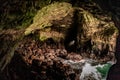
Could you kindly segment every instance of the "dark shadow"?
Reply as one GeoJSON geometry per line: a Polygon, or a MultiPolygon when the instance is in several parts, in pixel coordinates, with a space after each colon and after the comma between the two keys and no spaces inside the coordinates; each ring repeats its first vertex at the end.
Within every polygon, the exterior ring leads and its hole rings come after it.
{"type": "Polygon", "coordinates": [[[22,58],[21,55],[17,54],[15,54],[10,63],[4,70],[0,75],[0,80],[34,80],[32,75],[30,71],[30,69],[31,71],[30,66],[28,66],[22,58]]]}
{"type": "Polygon", "coordinates": [[[67,50],[71,52],[72,51],[76,51],[77,47],[77,37],[78,29],[79,25],[78,27],[79,24],[78,19],[78,11],[77,9],[74,13],[73,22],[71,26],[71,28],[69,28],[67,34],[65,38],[64,44],[66,49],[67,50]]]}

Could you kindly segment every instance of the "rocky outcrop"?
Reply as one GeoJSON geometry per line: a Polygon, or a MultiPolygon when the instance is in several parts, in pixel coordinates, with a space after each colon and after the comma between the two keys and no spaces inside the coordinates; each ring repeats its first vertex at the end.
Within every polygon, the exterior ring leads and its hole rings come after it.
{"type": "MultiPolygon", "coordinates": [[[[2,34],[1,32],[0,35],[0,41],[3,42],[9,42],[7,43],[0,43],[2,45],[6,47],[1,47],[0,56],[1,56],[0,67],[6,68],[4,69],[5,73],[0,73],[0,79],[3,80],[9,80],[7,79],[14,80],[28,80],[26,79],[33,80],[65,80],[63,79],[70,80],[79,80],[79,75],[81,71],[74,69],[68,65],[62,62],[67,59],[68,60],[70,59],[74,61],[79,61],[83,58],[90,58],[95,59],[100,61],[98,62],[105,62],[113,59],[114,55],[114,51],[116,38],[118,32],[110,17],[109,17],[105,15],[94,13],[96,11],[91,11],[91,6],[85,7],[81,6],[73,7],[72,4],[64,2],[55,2],[50,5],[44,7],[38,11],[37,15],[34,17],[33,22],[25,31],[25,36],[20,34],[24,33],[23,32],[19,34],[19,32],[15,31],[15,35],[20,35],[18,39],[14,35],[14,31],[9,32],[6,34],[7,31],[2,34]],[[11,61],[7,68],[6,65],[10,62],[11,61]],[[7,72],[7,78],[2,76],[6,76],[7,72]],[[79,53],[80,54],[75,54],[75,52],[79,53]],[[23,40],[20,42],[21,38],[23,40]],[[12,62],[11,59],[12,57],[13,57],[12,62]],[[17,42],[17,46],[16,48],[16,44],[17,42]],[[10,43],[13,42],[13,44],[10,43]],[[14,55],[15,52],[15,57],[14,55]]],[[[98,7],[97,10],[99,10],[100,11],[98,7]]]]}
{"type": "MultiPolygon", "coordinates": [[[[33,20],[33,24],[32,24],[26,29],[25,34],[25,35],[34,34],[38,36],[41,41],[44,41],[50,38],[51,38],[56,42],[60,42],[60,41],[64,42],[64,45],[68,51],[77,51],[81,53],[87,52],[88,53],[94,53],[99,56],[104,56],[104,54],[106,55],[110,53],[111,55],[111,53],[113,54],[115,49],[115,45],[116,37],[118,32],[117,29],[111,19],[111,18],[105,15],[97,14],[93,14],[92,11],[87,10],[81,7],[72,7],[72,5],[68,3],[62,2],[60,3],[54,3],[45,7],[40,10],[34,18],[33,20]],[[104,17],[102,18],[99,17],[104,17]]],[[[97,7],[96,7],[99,12],[100,12],[99,8],[97,7]]]]}
{"type": "Polygon", "coordinates": [[[48,42],[44,43],[40,43],[39,41],[34,40],[29,37],[30,38],[25,38],[25,40],[23,40],[17,49],[16,48],[15,54],[10,63],[4,70],[0,76],[0,79],[3,80],[27,80],[25,79],[30,80],[65,80],[63,79],[70,80],[79,80],[80,73],[79,70],[75,70],[69,65],[63,62],[68,59],[75,60],[81,60],[82,58],[79,54],[79,58],[76,58],[76,54],[72,54],[72,58],[70,54],[69,56],[70,53],[67,52],[63,46],[59,46],[59,47],[54,44],[49,44],[48,42]],[[6,76],[6,72],[8,75],[8,77],[3,77],[6,76]]]}
{"type": "Polygon", "coordinates": [[[54,3],[45,7],[38,11],[37,15],[35,16],[33,20],[33,24],[32,24],[26,29],[25,34],[26,35],[36,32],[38,30],[39,32],[38,33],[40,36],[40,40],[44,41],[45,40],[49,38],[51,38],[57,41],[58,41],[63,38],[64,38],[66,31],[70,26],[71,25],[73,21],[72,22],[73,13],[74,9],[73,9],[71,4],[63,2],[64,3],[60,3],[56,2],[57,3],[54,3]]]}

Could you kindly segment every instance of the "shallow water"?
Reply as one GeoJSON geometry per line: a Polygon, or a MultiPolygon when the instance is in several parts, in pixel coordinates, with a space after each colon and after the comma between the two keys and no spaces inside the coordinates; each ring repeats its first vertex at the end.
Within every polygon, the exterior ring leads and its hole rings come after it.
{"type": "Polygon", "coordinates": [[[68,64],[74,69],[80,70],[81,71],[80,74],[80,80],[106,80],[107,73],[109,69],[114,63],[115,62],[109,62],[102,64],[100,64],[100,63],[90,59],[84,59],[80,61],[76,61],[76,62],[71,60],[67,60],[63,62],[67,64],[68,64]]]}

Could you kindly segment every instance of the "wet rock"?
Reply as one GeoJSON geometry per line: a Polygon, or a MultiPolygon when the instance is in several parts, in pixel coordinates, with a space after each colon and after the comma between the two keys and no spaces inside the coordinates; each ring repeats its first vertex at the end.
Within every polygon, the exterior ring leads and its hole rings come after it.
{"type": "MultiPolygon", "coordinates": [[[[24,62],[27,66],[25,67],[30,69],[28,71],[29,73],[27,75],[32,77],[28,80],[65,80],[63,79],[68,80],[79,80],[78,77],[78,73],[76,73],[76,71],[69,65],[62,62],[66,61],[64,60],[67,59],[68,53],[64,48],[59,46],[58,48],[57,46],[53,44],[54,45],[49,45],[45,43],[42,44],[42,45],[36,41],[32,40],[29,39],[29,40],[25,42],[21,42],[25,44],[24,45],[20,45],[20,46],[17,51],[16,49],[17,54],[21,55],[21,60],[22,58],[24,62]],[[40,45],[42,46],[39,46],[40,45]]],[[[19,64],[19,69],[18,69],[16,69],[15,73],[17,73],[17,76],[20,77],[20,80],[24,80],[28,79],[28,77],[22,78],[24,77],[20,76],[19,70],[23,70],[24,73],[24,69],[21,64],[20,66],[19,64]]],[[[15,67],[16,66],[12,66],[11,69],[14,69],[15,67]]],[[[16,63],[15,63],[16,65],[18,64],[16,63]]],[[[17,62],[17,59],[16,60],[17,62]]]]}

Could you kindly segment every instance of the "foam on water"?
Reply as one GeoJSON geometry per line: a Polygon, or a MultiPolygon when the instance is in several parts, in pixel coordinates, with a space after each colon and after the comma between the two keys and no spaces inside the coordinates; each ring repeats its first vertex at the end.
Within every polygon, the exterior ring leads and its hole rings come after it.
{"type": "MultiPolygon", "coordinates": [[[[99,74],[101,73],[97,71],[99,70],[95,69],[98,67],[103,68],[106,64],[110,63],[108,64],[111,64],[112,66],[113,62],[107,62],[109,63],[104,64],[100,64],[98,63],[95,65],[93,65],[91,64],[95,63],[97,62],[96,61],[89,59],[83,59],[83,60],[75,62],[76,61],[68,60],[64,61],[64,63],[69,64],[72,68],[77,69],[82,71],[80,74],[80,80],[107,80],[105,79],[106,77],[103,78],[101,74],[99,74]]],[[[106,75],[107,75],[107,74],[106,73],[106,75]]]]}

